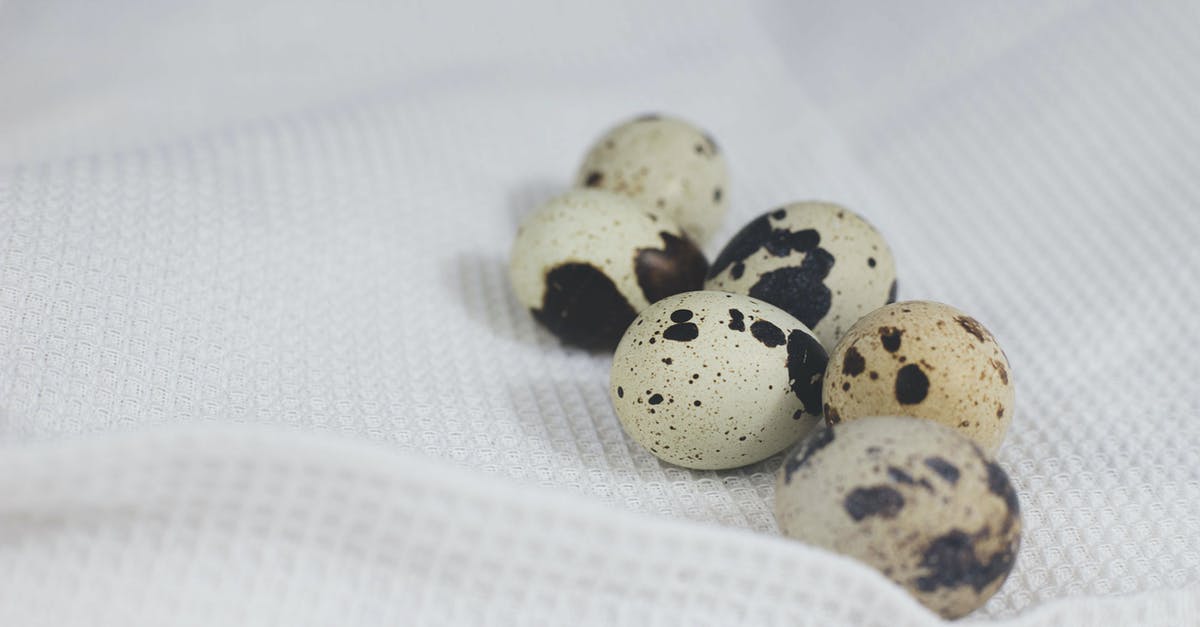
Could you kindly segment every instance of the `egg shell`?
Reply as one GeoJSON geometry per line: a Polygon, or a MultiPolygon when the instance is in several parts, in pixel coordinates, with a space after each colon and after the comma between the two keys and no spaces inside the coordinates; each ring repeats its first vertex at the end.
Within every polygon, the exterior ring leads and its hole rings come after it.
{"type": "Polygon", "coordinates": [[[798,202],[781,207],[757,217],[734,236],[712,263],[705,288],[746,294],[783,308],[812,330],[830,352],[844,333],[862,316],[895,300],[897,286],[895,265],[891,251],[881,234],[863,218],[839,205],[821,202],[798,202]]]}
{"type": "Polygon", "coordinates": [[[825,351],[807,328],[787,313],[767,303],[741,295],[700,290],[665,298],[644,310],[626,332],[615,352],[610,379],[610,397],[623,427],[632,438],[664,461],[694,469],[725,469],[755,463],[788,447],[819,423],[821,378],[826,364],[825,351]]]}
{"type": "Polygon", "coordinates": [[[705,243],[720,226],[728,207],[728,172],[724,156],[710,135],[690,123],[671,117],[651,113],[623,123],[608,131],[592,145],[579,168],[576,180],[576,186],[609,190],[637,199],[653,209],[672,217],[696,242],[705,243]]]}
{"type": "Polygon", "coordinates": [[[1015,564],[1022,526],[1017,495],[1004,470],[972,442],[938,423],[907,417],[870,417],[816,430],[790,453],[777,475],[775,502],[776,516],[783,535],[856,558],[872,566],[914,595],[917,600],[948,619],[963,616],[984,604],[1000,587],[1015,564]]]}
{"type": "Polygon", "coordinates": [[[831,354],[824,387],[825,418],[829,423],[845,422],[872,415],[907,415],[932,420],[953,428],[993,454],[1000,446],[1014,415],[1014,387],[1008,360],[992,334],[978,320],[948,305],[927,301],[909,301],[888,305],[865,316],[850,329],[831,354]]]}
{"type": "Polygon", "coordinates": [[[510,256],[510,279],[518,302],[529,308],[536,319],[567,343],[598,349],[612,349],[640,310],[668,295],[700,288],[708,264],[703,254],[671,219],[646,211],[639,203],[620,195],[599,190],[573,190],[551,200],[526,219],[519,231],[510,256]]]}

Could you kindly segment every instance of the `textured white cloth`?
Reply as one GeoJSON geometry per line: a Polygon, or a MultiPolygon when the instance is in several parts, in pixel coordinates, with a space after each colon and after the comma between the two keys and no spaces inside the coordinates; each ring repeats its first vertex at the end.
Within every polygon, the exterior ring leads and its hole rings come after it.
{"type": "Polygon", "coordinates": [[[566,185],[586,145],[611,122],[646,110],[675,112],[709,127],[730,159],[732,213],[710,253],[746,220],[784,201],[813,198],[839,201],[861,212],[887,235],[898,260],[901,297],[942,300],[974,314],[996,334],[1009,355],[1018,392],[1016,419],[999,457],[1021,494],[1026,532],[1015,571],[997,596],[970,620],[1006,625],[1197,624],[1200,609],[1200,355],[1191,346],[1200,336],[1200,177],[1200,4],[1185,2],[790,3],[385,3],[184,1],[170,3],[7,0],[0,16],[0,624],[482,624],[927,625],[941,622],[868,567],[779,537],[771,512],[775,458],[735,472],[694,472],[664,465],[624,436],[607,400],[608,358],[563,348],[514,302],[504,262],[519,217],[566,185]]]}

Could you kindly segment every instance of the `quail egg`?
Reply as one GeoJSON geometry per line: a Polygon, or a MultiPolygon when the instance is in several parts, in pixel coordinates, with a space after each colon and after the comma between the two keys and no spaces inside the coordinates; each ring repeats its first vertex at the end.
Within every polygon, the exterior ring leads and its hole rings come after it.
{"type": "Polygon", "coordinates": [[[861,318],[832,351],[824,385],[824,408],[826,420],[833,424],[873,415],[907,415],[932,420],[954,428],[990,452],[997,451],[1013,418],[1014,388],[1008,360],[992,334],[978,320],[948,305],[926,301],[909,301],[888,305],[861,318]]]}
{"type": "Polygon", "coordinates": [[[733,468],[757,462],[788,447],[820,422],[820,388],[826,361],[825,350],[805,326],[783,310],[745,295],[698,290],[665,298],[644,310],[621,339],[612,362],[610,396],[623,428],[635,440],[664,461],[697,470],[733,468]]]}
{"type": "Polygon", "coordinates": [[[800,202],[787,205],[759,216],[737,233],[716,258],[711,266],[705,288],[746,294],[783,308],[813,330],[827,350],[832,350],[839,338],[862,316],[896,299],[896,267],[889,247],[877,230],[854,212],[835,204],[819,202],[800,202]]]}
{"type": "Polygon", "coordinates": [[[700,250],[670,218],[648,211],[634,200],[610,192],[583,189],[571,191],[551,200],[528,218],[520,228],[510,256],[510,277],[517,299],[545,327],[568,343],[589,348],[612,348],[638,313],[651,303],[680,292],[699,289],[708,265],[700,250]]]}
{"type": "Polygon", "coordinates": [[[907,417],[869,417],[815,430],[791,452],[778,472],[775,499],[776,516],[783,535],[853,557],[870,565],[913,594],[918,601],[947,618],[961,617],[984,604],[1000,587],[1015,564],[1022,526],[1017,495],[1004,470],[972,442],[938,423],[907,417]]]}
{"type": "Polygon", "coordinates": [[[608,131],[588,151],[577,174],[576,186],[610,190],[639,200],[654,209],[674,218],[683,229],[699,243],[704,243],[719,227],[727,209],[728,174],[724,156],[711,136],[686,121],[651,113],[628,121],[608,131]]]}

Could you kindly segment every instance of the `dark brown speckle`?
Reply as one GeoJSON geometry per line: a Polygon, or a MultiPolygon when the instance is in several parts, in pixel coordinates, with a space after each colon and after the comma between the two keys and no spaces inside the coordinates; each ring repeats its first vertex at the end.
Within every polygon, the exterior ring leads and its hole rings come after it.
{"type": "Polygon", "coordinates": [[[842,370],[843,374],[851,376],[856,376],[862,373],[865,368],[865,360],[861,354],[854,346],[849,347],[844,356],[842,370]]]}
{"type": "Polygon", "coordinates": [[[987,341],[989,334],[985,328],[976,320],[969,316],[959,316],[954,319],[965,331],[975,337],[979,342],[983,342],[987,341]]]}

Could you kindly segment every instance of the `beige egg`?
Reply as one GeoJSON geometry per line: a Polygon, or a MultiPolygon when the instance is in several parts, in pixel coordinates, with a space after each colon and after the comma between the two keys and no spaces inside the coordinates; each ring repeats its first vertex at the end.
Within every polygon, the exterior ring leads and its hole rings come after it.
{"type": "Polygon", "coordinates": [[[705,243],[719,227],[728,208],[728,173],[724,156],[710,135],[690,123],[672,117],[650,114],[628,121],[608,131],[589,149],[577,174],[576,186],[609,190],[637,199],[653,209],[672,217],[696,242],[705,243]]]}
{"type": "Polygon", "coordinates": [[[712,264],[705,288],[747,294],[781,307],[812,329],[827,350],[832,351],[839,339],[862,316],[896,299],[896,269],[890,249],[881,234],[863,218],[839,205],[821,202],[797,202],[758,216],[732,238],[712,264]]]}
{"type": "Polygon", "coordinates": [[[610,397],[623,428],[634,440],[668,463],[695,469],[725,469],[755,463],[789,447],[821,421],[820,389],[826,361],[825,351],[807,328],[781,309],[746,296],[721,292],[699,291],[670,296],[648,307],[629,328],[615,351],[610,378],[610,397]]]}
{"type": "Polygon", "coordinates": [[[708,265],[702,253],[671,219],[646,211],[640,203],[610,191],[573,190],[551,200],[526,219],[519,230],[510,255],[510,279],[517,299],[541,324],[568,343],[589,348],[612,349],[638,312],[663,297],[700,288],[708,265]]]}
{"type": "Polygon", "coordinates": [[[823,391],[825,420],[832,424],[878,415],[906,415],[932,420],[951,427],[981,445],[988,453],[994,453],[1002,443],[1014,414],[1014,388],[1008,360],[992,334],[974,318],[948,305],[926,301],[906,301],[885,306],[863,317],[850,329],[831,354],[823,391]]]}
{"type": "Polygon", "coordinates": [[[818,429],[792,451],[777,474],[775,501],[776,516],[783,535],[850,556],[870,565],[907,590],[925,606],[947,618],[962,617],[985,603],[1001,586],[1015,563],[1022,526],[1017,495],[1004,470],[971,441],[934,422],[907,417],[869,417],[818,429]]]}

